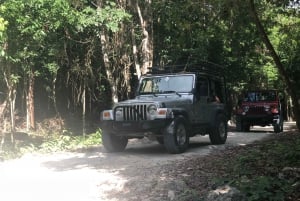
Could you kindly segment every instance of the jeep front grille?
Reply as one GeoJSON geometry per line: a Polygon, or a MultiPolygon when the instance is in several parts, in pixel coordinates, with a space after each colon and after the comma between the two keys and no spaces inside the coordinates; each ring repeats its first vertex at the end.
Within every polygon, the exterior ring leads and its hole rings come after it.
{"type": "Polygon", "coordinates": [[[132,121],[147,120],[147,105],[141,104],[138,105],[123,106],[119,106],[115,108],[116,121],[132,121]],[[118,113],[117,115],[117,111],[121,111],[118,113]]]}
{"type": "Polygon", "coordinates": [[[251,107],[249,108],[249,112],[248,113],[254,114],[258,114],[265,113],[265,111],[264,107],[256,106],[255,107],[251,107]]]}

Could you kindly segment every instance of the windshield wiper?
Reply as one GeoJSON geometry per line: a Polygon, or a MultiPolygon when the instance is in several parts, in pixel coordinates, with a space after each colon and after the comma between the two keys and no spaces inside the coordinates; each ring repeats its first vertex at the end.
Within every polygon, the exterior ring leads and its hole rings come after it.
{"type": "Polygon", "coordinates": [[[152,95],[156,97],[158,96],[157,93],[151,92],[140,92],[139,95],[152,95]]]}
{"type": "Polygon", "coordinates": [[[172,90],[168,91],[164,91],[160,93],[174,93],[180,97],[183,96],[181,94],[175,91],[170,91],[172,90]]]}

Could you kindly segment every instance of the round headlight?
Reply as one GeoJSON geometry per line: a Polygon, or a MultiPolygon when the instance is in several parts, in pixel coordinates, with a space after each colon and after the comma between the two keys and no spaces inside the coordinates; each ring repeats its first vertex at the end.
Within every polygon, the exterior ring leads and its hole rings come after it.
{"type": "Polygon", "coordinates": [[[264,109],[266,112],[270,110],[270,106],[266,105],[265,104],[264,109]]]}
{"type": "Polygon", "coordinates": [[[246,106],[242,109],[244,109],[244,112],[248,112],[249,110],[249,106],[246,106]]]}
{"type": "Polygon", "coordinates": [[[115,113],[116,111],[116,116],[121,116],[123,112],[123,108],[119,108],[121,107],[117,108],[116,107],[115,113]]]}
{"type": "Polygon", "coordinates": [[[153,104],[151,105],[149,105],[147,109],[148,113],[151,115],[155,115],[157,111],[157,106],[153,104]]]}

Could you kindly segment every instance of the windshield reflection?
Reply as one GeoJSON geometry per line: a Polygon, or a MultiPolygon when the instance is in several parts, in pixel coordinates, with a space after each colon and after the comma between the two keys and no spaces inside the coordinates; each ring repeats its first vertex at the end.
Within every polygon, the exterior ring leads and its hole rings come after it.
{"type": "Polygon", "coordinates": [[[141,84],[139,89],[139,93],[140,95],[145,94],[155,94],[170,93],[187,92],[191,92],[193,87],[193,76],[191,75],[179,75],[177,76],[166,76],[148,77],[144,78],[141,82],[141,84]]]}

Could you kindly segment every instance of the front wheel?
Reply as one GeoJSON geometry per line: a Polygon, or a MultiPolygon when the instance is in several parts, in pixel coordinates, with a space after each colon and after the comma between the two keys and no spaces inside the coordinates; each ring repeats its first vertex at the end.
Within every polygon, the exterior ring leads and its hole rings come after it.
{"type": "Polygon", "coordinates": [[[224,115],[218,115],[216,119],[215,123],[209,134],[209,136],[211,143],[216,145],[219,144],[224,144],[226,142],[227,138],[227,128],[226,117],[225,119],[224,115]]]}
{"type": "Polygon", "coordinates": [[[165,128],[164,133],[164,137],[163,139],[164,145],[166,149],[169,153],[176,154],[182,153],[188,148],[189,142],[189,138],[187,133],[186,124],[183,118],[176,118],[165,128]]]}
{"type": "Polygon", "coordinates": [[[242,125],[242,131],[247,132],[251,131],[250,130],[250,124],[245,123],[245,124],[242,125]]]}
{"type": "Polygon", "coordinates": [[[157,137],[156,139],[159,144],[163,145],[164,144],[164,140],[163,137],[157,137]]]}
{"type": "Polygon", "coordinates": [[[108,132],[104,130],[102,132],[102,142],[105,149],[109,152],[123,152],[126,147],[128,143],[128,139],[125,137],[123,137],[117,136],[112,133],[108,132]]]}

